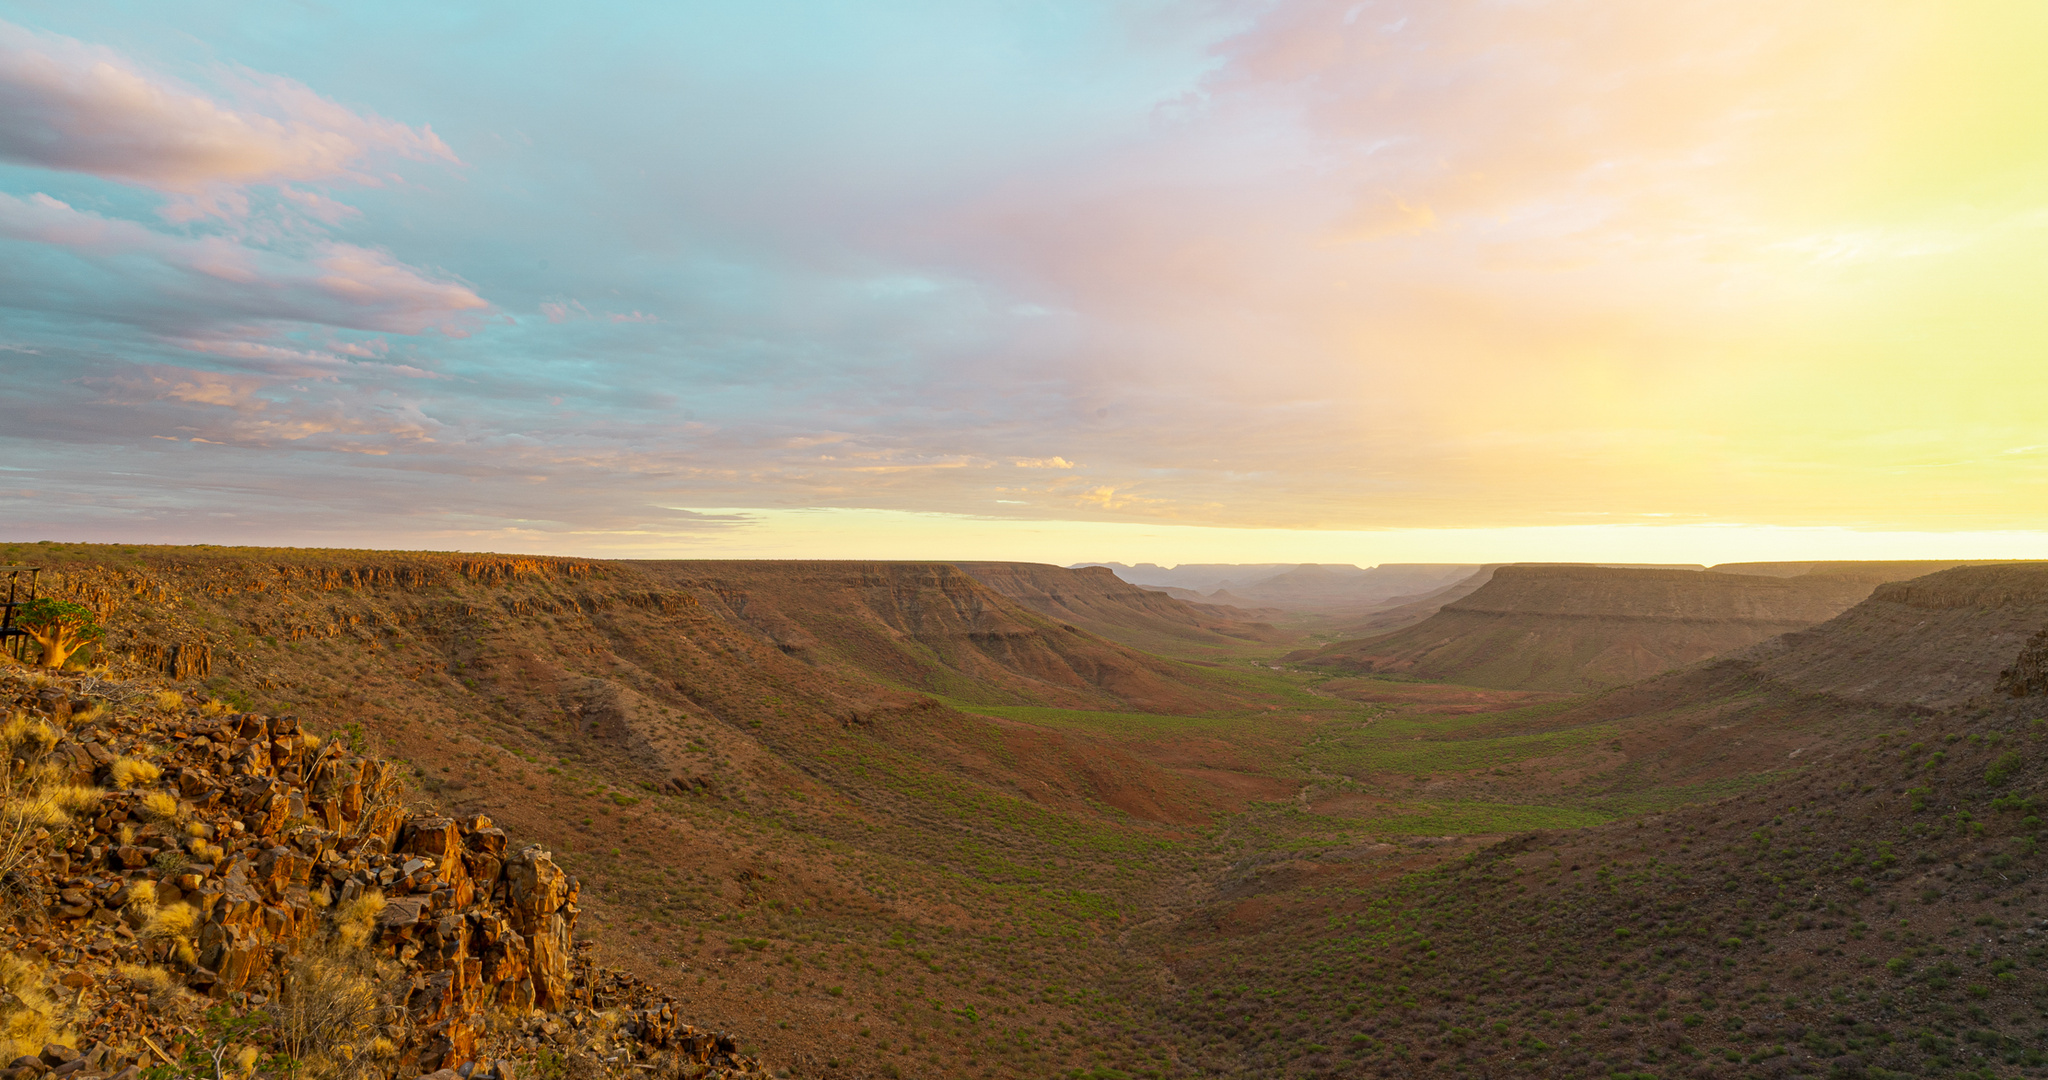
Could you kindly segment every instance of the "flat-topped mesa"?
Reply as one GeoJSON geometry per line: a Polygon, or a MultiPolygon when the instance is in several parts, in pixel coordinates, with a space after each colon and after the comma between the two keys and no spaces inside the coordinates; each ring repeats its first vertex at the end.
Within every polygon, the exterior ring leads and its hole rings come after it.
{"type": "Polygon", "coordinates": [[[1681,570],[1562,565],[1509,565],[1496,568],[1485,584],[1420,623],[1380,636],[1342,642],[1288,658],[1309,666],[1364,673],[1393,673],[1494,688],[1582,691],[1620,685],[1826,621],[1870,594],[1874,582],[1851,575],[1761,576],[1681,570]]]}
{"type": "Polygon", "coordinates": [[[1872,600],[1930,610],[1948,610],[1961,608],[2018,607],[2038,608],[2048,604],[2048,563],[2023,563],[1969,566],[1880,585],[1871,595],[1872,600]]]}
{"type": "Polygon", "coordinates": [[[1762,643],[1729,658],[1753,665],[1759,675],[1806,694],[1823,694],[1850,701],[1924,709],[1953,708],[1980,697],[2026,696],[2048,689],[2048,680],[2039,676],[2043,630],[2048,628],[2048,562],[1960,567],[1878,587],[1868,599],[1822,625],[1762,643]]]}
{"type": "Polygon", "coordinates": [[[1442,610],[1517,616],[1538,615],[1619,619],[1697,621],[1751,621],[1778,624],[1810,625],[1830,618],[1870,593],[1869,584],[1830,578],[1821,581],[1689,571],[1578,566],[1508,565],[1497,568],[1489,582],[1465,598],[1446,604],[1442,610]]]}

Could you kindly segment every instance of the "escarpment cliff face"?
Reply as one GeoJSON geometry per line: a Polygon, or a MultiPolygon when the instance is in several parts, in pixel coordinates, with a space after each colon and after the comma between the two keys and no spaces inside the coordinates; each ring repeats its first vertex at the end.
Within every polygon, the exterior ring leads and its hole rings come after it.
{"type": "Polygon", "coordinates": [[[954,564],[983,586],[1038,614],[1135,648],[1194,656],[1226,654],[1252,646],[1292,641],[1297,635],[1276,630],[1271,624],[1248,619],[1243,609],[1197,602],[1127,583],[1106,567],[1063,568],[1044,564],[987,562],[965,562],[954,564]]]}
{"type": "Polygon", "coordinates": [[[1824,575],[1784,578],[1691,571],[1574,566],[1510,565],[1495,569],[1485,584],[1416,625],[1378,637],[1336,643],[1314,653],[1294,655],[1298,663],[1344,671],[1393,673],[1505,689],[1587,690],[1622,684],[1827,620],[1868,595],[1874,583],[1864,578],[1824,575]]]}
{"type": "Polygon", "coordinates": [[[1875,584],[1906,580],[1960,566],[1995,565],[2009,564],[2012,560],[1886,560],[1854,561],[1839,561],[1727,563],[1708,567],[1709,572],[1756,576],[1817,579],[1823,577],[1861,580],[1875,584]]]}
{"type": "Polygon", "coordinates": [[[1760,644],[1731,658],[1753,666],[1759,674],[1794,690],[1855,702],[1932,709],[1954,707],[1976,697],[2003,694],[2023,696],[2037,691],[2040,634],[2048,627],[2048,563],[1966,566],[1878,586],[1868,599],[1826,623],[1760,644]]]}
{"type": "Polygon", "coordinates": [[[855,562],[651,562],[636,567],[652,579],[702,596],[732,622],[767,636],[781,652],[818,668],[843,668],[902,687],[985,705],[1053,705],[1083,709],[1132,706],[1145,711],[1210,711],[1224,707],[1221,686],[1192,668],[1127,648],[1072,623],[1062,623],[1002,596],[953,564],[859,564],[855,562]]]}
{"type": "MultiPolygon", "coordinates": [[[[766,636],[782,651],[811,665],[847,667],[900,686],[983,704],[1038,704],[1085,708],[1134,707],[1145,711],[1198,712],[1227,707],[1228,693],[1197,670],[1108,641],[1077,623],[1058,621],[987,586],[959,565],[939,563],[693,561],[636,563],[635,568],[670,586],[703,596],[731,620],[766,636]]],[[[1072,602],[1103,609],[1117,602],[1067,593],[1072,602]]],[[[1020,592],[1020,574],[998,575],[1020,592]]],[[[1050,596],[1039,590],[1036,600],[1051,607],[1050,596]]]]}

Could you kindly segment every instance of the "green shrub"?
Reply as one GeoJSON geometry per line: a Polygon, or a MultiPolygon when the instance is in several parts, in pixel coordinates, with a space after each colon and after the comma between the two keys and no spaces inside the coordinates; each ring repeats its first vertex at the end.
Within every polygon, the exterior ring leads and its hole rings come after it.
{"type": "Polygon", "coordinates": [[[1987,768],[1984,775],[1985,783],[1994,786],[2002,786],[2010,781],[2024,765],[2024,758],[2016,751],[2007,751],[1992,762],[1987,768]]]}

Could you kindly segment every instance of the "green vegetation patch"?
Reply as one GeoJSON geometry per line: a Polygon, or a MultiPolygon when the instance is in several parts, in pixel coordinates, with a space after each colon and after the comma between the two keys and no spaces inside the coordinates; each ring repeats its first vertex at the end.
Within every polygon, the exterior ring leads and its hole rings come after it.
{"type": "Polygon", "coordinates": [[[1602,824],[1616,819],[1617,815],[1596,810],[1548,806],[1465,801],[1435,803],[1407,804],[1395,807],[1387,815],[1368,818],[1363,828],[1388,835],[1462,835],[1519,832],[1548,829],[1572,829],[1602,824]]]}
{"type": "Polygon", "coordinates": [[[1503,767],[1538,758],[1582,753],[1620,734],[1618,725],[1604,724],[1540,731],[1519,730],[1511,721],[1526,713],[1557,711],[1552,706],[1536,706],[1513,713],[1442,717],[1380,718],[1322,738],[1311,752],[1318,766],[1354,775],[1377,772],[1428,774],[1503,767]]]}
{"type": "Polygon", "coordinates": [[[1099,711],[1030,706],[987,706],[948,701],[954,708],[982,715],[1045,726],[1127,738],[1153,738],[1192,734],[1212,735],[1244,733],[1256,723],[1255,719],[1239,716],[1180,716],[1161,714],[1099,711]]]}

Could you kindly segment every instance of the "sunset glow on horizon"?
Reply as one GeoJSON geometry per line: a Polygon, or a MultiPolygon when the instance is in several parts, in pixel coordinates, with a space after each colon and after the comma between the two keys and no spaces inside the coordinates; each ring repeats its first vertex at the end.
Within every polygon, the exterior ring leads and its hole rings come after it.
{"type": "Polygon", "coordinates": [[[636,557],[1025,558],[1050,562],[1725,561],[1834,558],[2048,558],[2048,92],[2048,9],[2033,3],[1268,2],[1248,3],[490,6],[10,5],[0,24],[0,539],[487,549],[636,557]]]}

